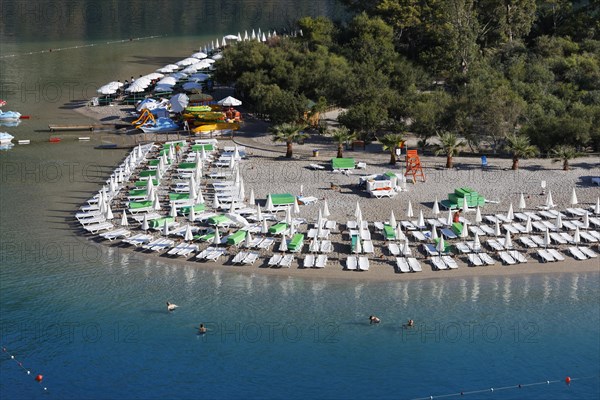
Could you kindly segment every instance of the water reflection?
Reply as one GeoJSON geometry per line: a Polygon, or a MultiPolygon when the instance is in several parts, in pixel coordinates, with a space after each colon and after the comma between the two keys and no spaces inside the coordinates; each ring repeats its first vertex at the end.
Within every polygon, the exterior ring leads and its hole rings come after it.
{"type": "Polygon", "coordinates": [[[503,292],[503,299],[505,304],[509,304],[511,299],[512,294],[511,293],[511,287],[512,281],[510,277],[506,277],[502,280],[504,281],[503,292]]]}

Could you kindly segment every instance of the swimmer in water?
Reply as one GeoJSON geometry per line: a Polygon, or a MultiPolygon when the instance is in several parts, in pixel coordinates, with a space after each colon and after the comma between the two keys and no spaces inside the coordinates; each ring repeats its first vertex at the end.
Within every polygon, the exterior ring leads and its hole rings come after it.
{"type": "Polygon", "coordinates": [[[373,315],[372,314],[369,318],[370,322],[370,324],[376,324],[381,322],[379,318],[373,315]]]}
{"type": "Polygon", "coordinates": [[[202,324],[201,323],[198,329],[198,333],[201,334],[205,334],[207,331],[206,327],[202,324]]]}

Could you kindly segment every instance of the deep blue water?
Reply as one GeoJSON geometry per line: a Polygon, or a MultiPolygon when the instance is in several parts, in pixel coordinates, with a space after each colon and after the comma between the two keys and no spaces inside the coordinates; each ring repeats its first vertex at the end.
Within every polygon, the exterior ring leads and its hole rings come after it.
{"type": "Polygon", "coordinates": [[[168,35],[159,39],[19,57],[0,60],[0,97],[9,101],[9,108],[33,116],[16,128],[2,128],[20,139],[29,138],[33,143],[0,153],[0,340],[8,352],[0,353],[0,398],[108,399],[193,398],[413,398],[552,381],[543,385],[473,394],[470,398],[530,399],[593,398],[600,397],[600,348],[599,273],[579,273],[545,276],[376,283],[293,279],[242,274],[167,263],[155,257],[145,258],[114,248],[101,247],[77,237],[68,222],[77,206],[102,184],[123,153],[118,151],[100,152],[92,148],[103,140],[97,136],[89,144],[66,139],[58,147],[47,144],[47,133],[37,132],[51,122],[81,120],[64,104],[76,99],[92,97],[94,88],[111,80],[150,71],[190,53],[207,40],[253,27],[285,26],[289,15],[303,15],[307,6],[315,14],[338,11],[331,1],[270,3],[263,7],[257,1],[230,3],[244,8],[236,18],[225,19],[229,9],[214,2],[180,2],[191,9],[179,24],[154,24],[156,2],[106,2],[101,10],[118,9],[117,18],[91,18],[94,8],[86,1],[74,15],[88,17],[72,25],[60,24],[50,17],[34,25],[44,9],[34,4],[60,4],[62,10],[78,2],[2,1],[1,55],[131,36],[168,35]],[[8,357],[9,352],[44,380],[38,384],[8,357]],[[203,337],[196,335],[198,323],[205,323],[211,331],[203,337]],[[172,314],[164,310],[167,299],[181,306],[172,314]],[[416,320],[416,327],[406,331],[400,326],[409,318],[416,320]],[[368,315],[377,314],[384,322],[370,327],[368,315]],[[208,19],[206,11],[209,6],[222,12],[208,19]],[[569,387],[562,382],[567,375],[575,379],[569,387]]]}

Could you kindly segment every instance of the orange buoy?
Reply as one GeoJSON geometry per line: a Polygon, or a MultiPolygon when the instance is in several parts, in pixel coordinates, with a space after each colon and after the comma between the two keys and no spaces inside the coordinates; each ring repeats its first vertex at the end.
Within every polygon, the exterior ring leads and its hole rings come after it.
{"type": "Polygon", "coordinates": [[[571,379],[568,375],[565,379],[565,383],[568,384],[572,383],[571,382],[571,379]]]}
{"type": "Polygon", "coordinates": [[[43,375],[39,374],[35,377],[35,379],[37,382],[41,382],[43,379],[43,375]]]}

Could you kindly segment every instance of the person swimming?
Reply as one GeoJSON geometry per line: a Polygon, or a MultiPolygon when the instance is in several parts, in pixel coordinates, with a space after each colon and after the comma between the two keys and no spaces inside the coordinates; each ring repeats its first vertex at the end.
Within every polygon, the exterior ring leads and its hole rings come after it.
{"type": "Polygon", "coordinates": [[[411,319],[409,319],[407,325],[407,327],[413,327],[414,325],[414,321],[411,319]]]}
{"type": "Polygon", "coordinates": [[[167,310],[170,312],[174,311],[178,306],[167,301],[166,303],[167,305],[167,310]]]}
{"type": "Polygon", "coordinates": [[[202,324],[201,323],[198,329],[198,334],[205,334],[207,332],[207,328],[202,324]]]}
{"type": "Polygon", "coordinates": [[[372,314],[369,318],[370,322],[370,324],[376,324],[381,322],[379,318],[373,315],[372,314]]]}

